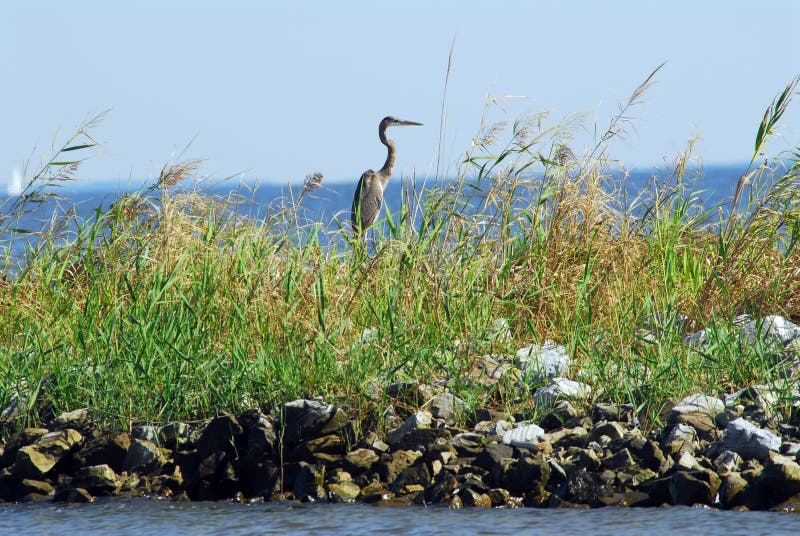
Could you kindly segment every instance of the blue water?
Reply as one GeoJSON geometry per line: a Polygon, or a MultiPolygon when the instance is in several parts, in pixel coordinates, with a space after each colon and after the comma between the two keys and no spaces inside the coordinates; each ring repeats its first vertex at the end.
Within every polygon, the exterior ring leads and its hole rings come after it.
{"type": "MultiPolygon", "coordinates": [[[[27,206],[34,210],[15,220],[2,221],[2,214],[8,211],[14,198],[0,194],[0,254],[8,248],[16,260],[21,258],[25,249],[36,245],[38,238],[36,234],[28,235],[9,233],[2,230],[13,228],[37,231],[47,228],[53,219],[63,218],[67,225],[62,237],[65,242],[74,237],[75,223],[85,221],[93,217],[97,208],[106,209],[125,193],[143,185],[125,186],[102,184],[68,184],[54,191],[61,199],[52,198],[43,203],[27,206]]],[[[260,184],[255,187],[251,184],[237,184],[229,181],[213,185],[200,185],[201,190],[223,197],[236,193],[242,201],[235,210],[241,215],[257,219],[265,218],[276,212],[283,202],[290,204],[301,194],[302,185],[289,188],[285,185],[260,184]]],[[[303,198],[298,214],[302,224],[315,223],[330,231],[349,227],[350,210],[355,184],[341,183],[327,184],[323,182],[323,187],[303,198]]],[[[744,165],[706,167],[701,173],[695,171],[687,173],[690,179],[698,178],[692,184],[694,189],[702,190],[696,198],[697,205],[712,206],[725,203],[732,197],[737,180],[746,169],[744,165]]],[[[433,185],[433,181],[417,180],[415,184],[396,178],[391,181],[385,194],[385,206],[396,214],[400,207],[401,194],[408,191],[424,192],[433,185]]],[[[669,178],[668,170],[634,170],[623,182],[631,199],[657,176],[662,182],[669,178]]],[[[519,196],[524,198],[525,192],[518,192],[519,196]]]]}
{"type": "Polygon", "coordinates": [[[224,503],[178,503],[148,499],[110,499],[87,505],[38,504],[0,505],[0,534],[134,534],[138,536],[180,534],[213,535],[279,534],[284,535],[331,534],[419,535],[440,534],[520,534],[559,535],[576,534],[597,536],[706,534],[745,535],[797,535],[800,530],[800,515],[765,512],[736,512],[684,507],[638,509],[608,508],[594,510],[572,509],[473,509],[451,510],[443,506],[429,507],[383,507],[353,504],[304,504],[268,503],[248,505],[224,503]]]}

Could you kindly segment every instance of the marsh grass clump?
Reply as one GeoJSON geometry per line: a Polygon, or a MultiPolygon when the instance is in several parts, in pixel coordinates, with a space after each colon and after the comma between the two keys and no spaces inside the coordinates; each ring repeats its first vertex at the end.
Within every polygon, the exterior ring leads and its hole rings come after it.
{"type": "MultiPolygon", "coordinates": [[[[633,193],[609,155],[612,142],[630,129],[631,114],[652,82],[655,70],[583,153],[572,138],[579,116],[553,122],[545,113],[506,123],[485,121],[455,180],[405,184],[401,205],[376,226],[374,251],[358,246],[343,225],[308,221],[301,204],[321,186],[322,174],[310,174],[297,196],[291,191],[259,217],[240,213],[239,192],[223,198],[178,188],[198,167],[196,160],[166,165],[150,187],[125,196],[82,223],[66,243],[45,234],[18,272],[0,288],[0,410],[17,401],[17,425],[34,424],[53,414],[87,405],[112,426],[199,419],[260,405],[264,410],[296,397],[325,396],[364,418],[380,419],[389,403],[383,390],[390,381],[415,380],[449,390],[466,401],[470,410],[489,404],[523,415],[532,415],[531,387],[503,381],[491,389],[474,378],[483,356],[514,354],[517,348],[550,339],[567,347],[574,361],[573,376],[591,384],[595,399],[633,403],[646,420],[656,421],[664,403],[695,391],[727,393],[749,384],[764,383],[792,392],[797,379],[786,378],[787,354],[766,341],[743,346],[731,322],[738,314],[800,316],[800,153],[763,157],[765,144],[793,93],[793,84],[770,106],[758,134],[752,161],[730,205],[704,207],[695,186],[701,168],[693,167],[693,142],[668,171],[633,193]],[[684,343],[687,334],[709,325],[715,330],[712,344],[700,349],[684,343]]],[[[44,168],[73,173],[70,162],[55,159],[44,168]]],[[[40,173],[29,185],[42,196],[48,191],[40,173]]],[[[90,149],[92,143],[66,144],[61,152],[90,149]]],[[[6,242],[17,234],[0,218],[6,242]]]]}

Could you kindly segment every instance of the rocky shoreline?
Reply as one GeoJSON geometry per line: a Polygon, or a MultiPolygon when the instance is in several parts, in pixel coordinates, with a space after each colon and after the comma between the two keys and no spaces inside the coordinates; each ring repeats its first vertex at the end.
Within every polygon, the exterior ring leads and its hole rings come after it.
{"type": "MultiPolygon", "coordinates": [[[[294,400],[267,415],[256,409],[195,424],[175,423],[160,427],[138,426],[129,432],[113,433],[100,429],[88,407],[59,415],[45,428],[28,428],[15,432],[0,449],[0,501],[46,501],[89,502],[98,497],[158,496],[175,500],[227,500],[245,502],[274,500],[364,502],[380,505],[442,504],[452,507],[577,507],[698,505],[728,509],[800,511],[800,430],[796,413],[779,415],[774,410],[778,393],[770,386],[751,386],[724,397],[698,392],[673,405],[664,415],[664,426],[644,433],[634,407],[624,404],[575,402],[589,394],[589,386],[560,377],[569,359],[562,347],[547,345],[522,349],[513,368],[494,355],[477,362],[475,373],[488,383],[498,380],[497,370],[548,382],[533,393],[537,408],[550,408],[535,422],[514,422],[514,417],[488,406],[465,418],[462,401],[449,392],[414,382],[393,383],[380,388],[382,418],[352,418],[353,411],[314,399],[294,400]]],[[[781,319],[779,336],[789,352],[800,339],[800,328],[781,319]]],[[[792,390],[789,408],[796,409],[799,396],[792,390]]]]}

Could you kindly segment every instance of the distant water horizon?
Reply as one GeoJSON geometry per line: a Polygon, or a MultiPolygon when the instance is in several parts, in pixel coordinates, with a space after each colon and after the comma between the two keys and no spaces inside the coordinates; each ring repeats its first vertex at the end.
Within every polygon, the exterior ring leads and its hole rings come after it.
{"type": "MultiPolygon", "coordinates": [[[[117,190],[129,192],[148,187],[156,181],[156,177],[145,178],[105,179],[104,178],[84,179],[79,178],[62,183],[61,187],[63,191],[78,191],[93,190],[112,191],[117,190]]],[[[216,188],[228,185],[240,185],[266,187],[302,186],[306,177],[289,178],[285,179],[248,177],[243,174],[238,174],[227,178],[204,178],[200,180],[187,180],[185,184],[216,188]]],[[[743,174],[747,168],[748,161],[707,164],[691,164],[687,166],[687,172],[690,176],[698,171],[718,173],[722,171],[743,174]]],[[[625,172],[633,176],[640,176],[652,174],[661,175],[672,171],[675,162],[666,162],[645,166],[623,167],[616,169],[615,173],[625,172]]],[[[331,186],[356,185],[361,173],[350,178],[344,177],[331,178],[325,177],[323,183],[331,186]]],[[[12,195],[9,190],[21,187],[21,177],[14,173],[6,182],[0,194],[12,195]]],[[[435,178],[417,174],[417,182],[436,180],[435,178]]],[[[409,179],[405,175],[395,173],[392,181],[409,179]]],[[[456,177],[446,177],[438,181],[453,181],[456,177]]],[[[324,171],[309,168],[309,173],[320,171],[324,176],[324,171]]]]}

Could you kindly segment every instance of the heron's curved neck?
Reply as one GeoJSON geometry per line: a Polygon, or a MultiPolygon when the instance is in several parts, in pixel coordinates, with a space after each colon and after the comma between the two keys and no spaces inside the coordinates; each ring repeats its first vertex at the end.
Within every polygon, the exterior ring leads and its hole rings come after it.
{"type": "Polygon", "coordinates": [[[379,139],[387,148],[387,156],[383,167],[378,171],[383,185],[385,187],[391,176],[395,160],[396,151],[394,142],[387,137],[386,135],[385,129],[379,130],[379,139]]]}

